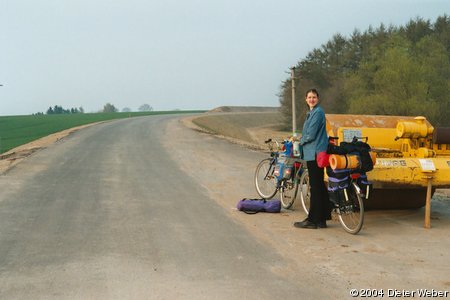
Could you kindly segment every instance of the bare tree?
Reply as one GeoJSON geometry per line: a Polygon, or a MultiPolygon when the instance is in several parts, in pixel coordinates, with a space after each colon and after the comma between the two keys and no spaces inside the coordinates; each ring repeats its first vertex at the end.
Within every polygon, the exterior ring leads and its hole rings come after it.
{"type": "Polygon", "coordinates": [[[118,112],[118,109],[113,105],[109,103],[106,103],[104,107],[102,112],[105,113],[109,113],[118,112]]]}
{"type": "Polygon", "coordinates": [[[139,107],[139,111],[144,112],[153,111],[153,107],[148,104],[144,104],[139,107]]]}

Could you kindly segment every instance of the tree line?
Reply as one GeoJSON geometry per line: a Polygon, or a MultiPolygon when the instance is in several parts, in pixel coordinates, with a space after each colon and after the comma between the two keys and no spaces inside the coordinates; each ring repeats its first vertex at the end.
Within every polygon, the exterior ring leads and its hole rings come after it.
{"type": "Polygon", "coordinates": [[[61,106],[56,105],[53,107],[49,107],[49,108],[46,112],[46,114],[69,114],[84,113],[84,109],[82,107],[78,108],[65,109],[61,106]]]}
{"type": "MultiPolygon", "coordinates": [[[[66,109],[61,106],[57,105],[48,108],[45,114],[49,115],[58,114],[71,114],[84,113],[84,111],[83,107],[66,109]]],[[[106,103],[101,111],[98,112],[103,113],[110,113],[119,112],[119,109],[114,106],[114,105],[110,103],[106,103]]],[[[153,107],[148,104],[143,104],[139,107],[138,111],[144,112],[153,111],[153,107]]],[[[131,112],[131,108],[126,107],[122,109],[122,112],[131,112]]],[[[36,115],[42,115],[45,113],[40,112],[33,114],[36,115]]]]}
{"type": "MultiPolygon", "coordinates": [[[[356,30],[348,37],[337,34],[319,48],[314,49],[295,65],[297,122],[302,125],[307,107],[304,100],[304,93],[310,88],[318,88],[324,110],[328,113],[378,115],[387,115],[424,116],[435,126],[450,126],[448,115],[450,110],[450,17],[445,15],[439,17],[433,22],[419,18],[410,21],[404,26],[386,26],[382,24],[377,28],[370,28],[363,32],[356,30]]],[[[291,79],[288,78],[281,83],[279,97],[281,108],[287,127],[292,121],[292,106],[291,79]]]]}

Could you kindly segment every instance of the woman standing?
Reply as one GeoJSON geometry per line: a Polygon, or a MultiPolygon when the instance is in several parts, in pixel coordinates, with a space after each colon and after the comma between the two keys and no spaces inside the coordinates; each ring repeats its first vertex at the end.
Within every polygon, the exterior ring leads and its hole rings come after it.
{"type": "Polygon", "coordinates": [[[304,221],[294,223],[294,227],[315,229],[320,228],[327,228],[326,221],[331,219],[331,209],[329,201],[328,194],[324,181],[324,168],[320,168],[317,163],[317,154],[327,150],[328,140],[326,129],[326,123],[325,114],[319,103],[319,94],[316,89],[311,89],[306,92],[305,100],[309,108],[303,127],[300,143],[302,150],[302,158],[306,161],[309,174],[310,184],[310,208],[308,216],[304,221]]]}

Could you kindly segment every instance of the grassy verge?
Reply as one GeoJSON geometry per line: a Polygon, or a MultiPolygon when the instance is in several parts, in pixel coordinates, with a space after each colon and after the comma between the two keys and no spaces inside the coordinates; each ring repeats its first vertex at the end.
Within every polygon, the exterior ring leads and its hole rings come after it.
{"type": "Polygon", "coordinates": [[[40,115],[14,116],[8,116],[0,117],[0,153],[4,153],[16,147],[48,135],[74,127],[101,121],[150,115],[172,114],[189,113],[199,113],[205,111],[156,111],[152,112],[141,112],[119,113],[88,113],[80,114],[40,115]]]}

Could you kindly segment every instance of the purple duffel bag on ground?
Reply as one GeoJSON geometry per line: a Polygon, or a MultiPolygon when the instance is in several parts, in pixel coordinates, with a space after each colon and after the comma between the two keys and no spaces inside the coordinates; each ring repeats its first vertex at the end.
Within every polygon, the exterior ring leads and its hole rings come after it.
{"type": "Polygon", "coordinates": [[[281,202],[278,200],[253,199],[249,199],[245,198],[241,200],[240,200],[237,205],[237,209],[246,213],[250,214],[254,214],[259,212],[278,213],[280,212],[281,208],[281,202]]]}

